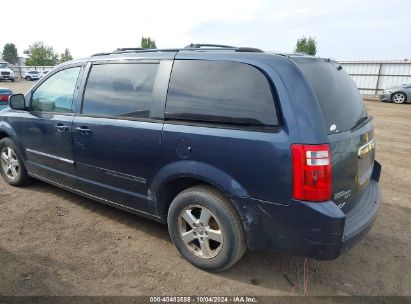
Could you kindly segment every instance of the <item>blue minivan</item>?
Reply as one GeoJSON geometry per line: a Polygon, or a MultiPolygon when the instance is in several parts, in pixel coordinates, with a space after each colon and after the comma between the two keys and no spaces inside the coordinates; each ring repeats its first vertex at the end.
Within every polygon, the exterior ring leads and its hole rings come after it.
{"type": "Polygon", "coordinates": [[[238,261],[246,250],[270,250],[319,259],[333,259],[354,246],[371,228],[381,204],[379,181],[381,167],[375,159],[375,138],[372,117],[368,115],[354,82],[335,60],[296,54],[269,54],[253,48],[194,44],[182,49],[119,49],[113,52],[96,54],[87,59],[67,62],[56,67],[37,83],[26,95],[16,94],[9,98],[10,108],[0,112],[0,139],[1,173],[6,182],[13,186],[23,186],[35,178],[100,202],[167,224],[172,241],[183,256],[195,266],[210,271],[220,271],[228,268],[238,261]]]}

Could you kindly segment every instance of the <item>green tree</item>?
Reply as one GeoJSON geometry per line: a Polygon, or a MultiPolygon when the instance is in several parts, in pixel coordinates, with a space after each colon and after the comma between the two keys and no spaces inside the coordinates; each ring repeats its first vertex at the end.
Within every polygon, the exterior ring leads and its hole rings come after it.
{"type": "Polygon", "coordinates": [[[144,35],[141,39],[141,48],[150,49],[154,49],[158,48],[156,46],[155,40],[153,40],[149,37],[144,37],[144,35]]]}
{"type": "Polygon", "coordinates": [[[18,62],[18,53],[15,44],[11,43],[6,43],[4,46],[3,50],[2,59],[7,62],[11,64],[17,64],[18,62]]]}
{"type": "Polygon", "coordinates": [[[314,38],[311,37],[307,38],[303,36],[302,38],[298,39],[296,45],[295,52],[305,53],[309,55],[316,55],[317,51],[317,44],[314,38]]]}
{"type": "Polygon", "coordinates": [[[29,46],[29,49],[24,52],[24,53],[29,55],[29,58],[27,58],[26,63],[29,66],[51,66],[55,65],[58,61],[58,54],[55,53],[52,47],[47,45],[42,42],[36,42],[29,46]]]}
{"type": "Polygon", "coordinates": [[[60,60],[61,64],[63,62],[72,60],[73,58],[69,50],[69,49],[66,48],[64,54],[63,52],[60,56],[60,60]]]}

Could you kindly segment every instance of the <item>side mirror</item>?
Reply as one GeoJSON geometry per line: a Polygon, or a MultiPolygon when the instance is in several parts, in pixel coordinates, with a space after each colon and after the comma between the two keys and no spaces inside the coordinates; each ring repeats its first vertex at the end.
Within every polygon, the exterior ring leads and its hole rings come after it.
{"type": "Polygon", "coordinates": [[[10,108],[17,110],[24,110],[26,109],[25,102],[25,98],[23,94],[14,94],[9,97],[9,104],[10,108]]]}

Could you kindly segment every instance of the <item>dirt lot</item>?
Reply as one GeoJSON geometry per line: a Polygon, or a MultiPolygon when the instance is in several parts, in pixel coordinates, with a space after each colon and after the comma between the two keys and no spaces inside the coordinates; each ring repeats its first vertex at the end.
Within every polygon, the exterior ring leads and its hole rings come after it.
{"type": "MultiPolygon", "coordinates": [[[[304,293],[304,259],[271,253],[257,253],[247,252],[241,261],[229,271],[217,274],[206,273],[193,267],[180,256],[170,240],[166,226],[117,210],[39,182],[23,189],[11,188],[1,179],[0,187],[0,295],[194,295],[279,295],[300,294],[304,293]],[[284,275],[297,285],[293,288],[284,275]]],[[[332,261],[307,261],[306,285],[307,293],[313,295],[411,295],[411,236],[410,232],[411,216],[411,163],[409,155],[411,148],[411,105],[398,105],[366,101],[369,114],[374,115],[377,137],[377,159],[382,163],[383,169],[381,182],[383,191],[383,205],[375,226],[363,242],[347,254],[332,261]]],[[[9,86],[16,92],[27,90],[33,83],[22,81],[12,84],[0,82],[0,86],[9,86]]]]}

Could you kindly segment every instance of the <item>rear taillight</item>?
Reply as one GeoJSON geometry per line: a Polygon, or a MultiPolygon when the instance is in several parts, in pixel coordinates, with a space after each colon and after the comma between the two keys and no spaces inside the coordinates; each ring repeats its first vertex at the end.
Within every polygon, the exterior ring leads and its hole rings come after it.
{"type": "Polygon", "coordinates": [[[8,97],[10,96],[6,95],[0,95],[0,101],[3,102],[7,102],[8,101],[8,97]]]}
{"type": "Polygon", "coordinates": [[[293,198],[295,199],[307,201],[328,201],[331,197],[332,175],[332,169],[330,149],[328,144],[318,145],[313,145],[293,144],[291,146],[293,174],[293,198]]]}

